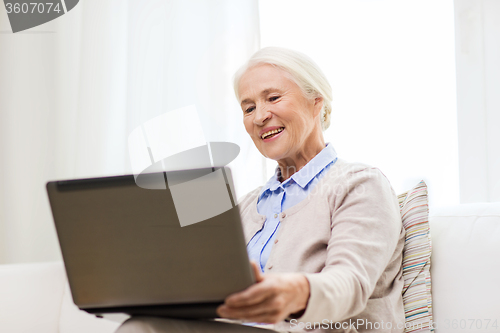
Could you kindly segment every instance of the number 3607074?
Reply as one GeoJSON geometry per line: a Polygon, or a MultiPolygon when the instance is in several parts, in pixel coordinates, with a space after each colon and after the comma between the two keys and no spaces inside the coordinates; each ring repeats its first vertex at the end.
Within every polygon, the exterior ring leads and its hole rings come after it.
{"type": "Polygon", "coordinates": [[[44,13],[55,12],[60,13],[62,9],[60,7],[60,3],[46,3],[39,2],[35,3],[5,3],[6,9],[8,14],[13,13],[40,13],[40,14],[44,13]]]}

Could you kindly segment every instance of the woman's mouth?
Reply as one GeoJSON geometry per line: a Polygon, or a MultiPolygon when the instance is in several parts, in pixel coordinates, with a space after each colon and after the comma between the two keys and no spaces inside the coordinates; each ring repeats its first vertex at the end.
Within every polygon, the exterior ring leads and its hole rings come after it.
{"type": "Polygon", "coordinates": [[[263,133],[261,136],[262,140],[265,141],[269,141],[274,138],[278,136],[282,133],[285,128],[283,127],[282,127],[263,133]]]}

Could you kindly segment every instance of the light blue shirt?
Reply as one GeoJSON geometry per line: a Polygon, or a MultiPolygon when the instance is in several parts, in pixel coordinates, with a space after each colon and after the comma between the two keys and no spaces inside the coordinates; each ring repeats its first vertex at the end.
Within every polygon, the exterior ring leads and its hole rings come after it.
{"type": "Polygon", "coordinates": [[[304,200],[337,159],[337,154],[331,144],[327,143],[325,148],[306,164],[302,169],[295,173],[288,179],[282,183],[278,180],[279,167],[276,168],[276,172],[266,184],[262,187],[257,204],[258,213],[267,217],[262,229],[257,232],[250,241],[247,246],[247,251],[250,259],[260,264],[261,271],[264,272],[264,268],[268,259],[280,225],[279,218],[280,213],[304,200]]]}

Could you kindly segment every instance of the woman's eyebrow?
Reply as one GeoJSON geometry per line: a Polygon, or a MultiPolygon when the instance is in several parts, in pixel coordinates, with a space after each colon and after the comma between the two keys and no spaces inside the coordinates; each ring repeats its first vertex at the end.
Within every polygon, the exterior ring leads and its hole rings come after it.
{"type": "Polygon", "coordinates": [[[268,89],[264,89],[261,93],[261,96],[267,95],[268,93],[273,92],[277,92],[281,91],[277,88],[266,88],[268,89]]]}
{"type": "MultiPolygon", "coordinates": [[[[260,94],[262,96],[264,96],[272,92],[280,92],[280,89],[276,88],[267,88],[263,90],[262,90],[260,94]]],[[[247,99],[242,100],[240,104],[241,105],[248,104],[253,102],[253,100],[249,98],[245,98],[247,99]]]]}
{"type": "Polygon", "coordinates": [[[242,101],[241,101],[240,105],[248,104],[252,102],[252,100],[248,98],[246,99],[242,101]]]}

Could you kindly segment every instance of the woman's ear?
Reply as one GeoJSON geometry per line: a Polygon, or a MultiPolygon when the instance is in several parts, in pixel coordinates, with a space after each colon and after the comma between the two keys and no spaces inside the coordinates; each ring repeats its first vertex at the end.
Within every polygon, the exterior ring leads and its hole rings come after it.
{"type": "Polygon", "coordinates": [[[317,97],[315,97],[314,104],[314,116],[320,115],[323,108],[323,97],[319,96],[317,97]]]}

